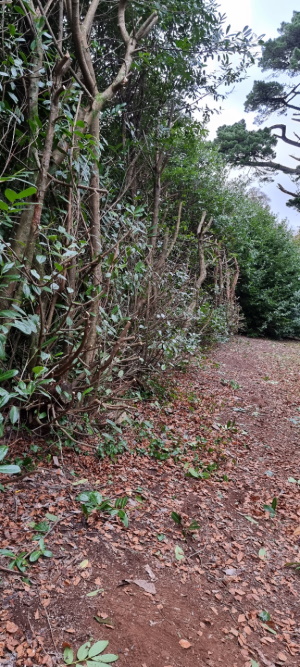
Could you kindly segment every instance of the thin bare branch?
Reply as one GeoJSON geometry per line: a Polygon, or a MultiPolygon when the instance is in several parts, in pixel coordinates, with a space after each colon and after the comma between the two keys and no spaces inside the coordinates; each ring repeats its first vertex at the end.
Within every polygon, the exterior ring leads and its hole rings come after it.
{"type": "Polygon", "coordinates": [[[85,18],[82,24],[82,27],[85,33],[86,37],[88,37],[90,33],[95,16],[99,3],[100,0],[92,0],[91,4],[90,5],[85,18]]]}
{"type": "Polygon", "coordinates": [[[70,25],[76,54],[85,84],[91,94],[94,96],[97,91],[95,77],[94,73],[91,69],[90,64],[87,60],[87,52],[83,44],[84,33],[81,29],[80,22],[80,7],[79,0],[72,0],[72,21],[70,25]]]}
{"type": "Polygon", "coordinates": [[[120,0],[118,6],[118,26],[123,40],[126,45],[130,42],[130,37],[126,27],[125,16],[125,11],[127,4],[127,0],[120,0]]]}
{"type": "Polygon", "coordinates": [[[286,125],[284,124],[276,124],[268,128],[271,130],[276,129],[280,129],[281,131],[281,135],[274,134],[273,136],[274,136],[280,139],[286,143],[297,147],[300,147],[300,142],[289,139],[286,135],[286,125]]]}

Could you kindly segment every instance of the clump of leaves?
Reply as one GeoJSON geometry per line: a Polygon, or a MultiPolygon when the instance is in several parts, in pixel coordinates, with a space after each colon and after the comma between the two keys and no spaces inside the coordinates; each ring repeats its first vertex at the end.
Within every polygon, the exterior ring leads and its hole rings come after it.
{"type": "Polygon", "coordinates": [[[87,491],[79,494],[76,499],[81,503],[83,513],[87,517],[94,511],[101,512],[110,516],[118,516],[125,527],[128,527],[129,523],[128,516],[124,509],[128,502],[128,497],[126,496],[116,499],[114,503],[109,499],[104,498],[98,491],[87,491]]]}
{"type": "Polygon", "coordinates": [[[26,559],[27,557],[27,553],[25,552],[21,552],[18,554],[16,554],[8,549],[0,549],[0,555],[11,559],[11,560],[8,566],[12,571],[15,566],[20,572],[25,572],[28,566],[28,563],[26,559]]]}
{"type": "Polygon", "coordinates": [[[50,524],[46,521],[42,521],[37,523],[33,521],[34,522],[30,522],[29,526],[33,528],[33,530],[39,533],[45,534],[49,531],[50,527],[50,524]]]}
{"type": "Polygon", "coordinates": [[[259,619],[265,622],[270,621],[271,619],[270,613],[268,611],[264,610],[262,610],[258,615],[259,619]]]}
{"type": "Polygon", "coordinates": [[[104,667],[118,660],[118,655],[112,654],[103,654],[103,652],[107,647],[109,643],[107,640],[100,640],[93,644],[89,641],[80,646],[75,657],[73,649],[68,645],[64,650],[63,656],[65,665],[76,665],[76,667],[104,667]]]}
{"type": "Polygon", "coordinates": [[[96,452],[98,457],[102,459],[108,456],[113,459],[117,456],[122,454],[126,451],[128,451],[128,443],[124,438],[122,429],[116,423],[109,419],[107,419],[107,423],[111,431],[101,433],[101,441],[100,441],[96,452]]]}
{"type": "Polygon", "coordinates": [[[222,378],[221,380],[221,384],[224,385],[228,385],[235,390],[240,389],[238,388],[242,388],[241,387],[239,383],[233,380],[229,380],[222,378]]]}
{"type": "MultiPolygon", "coordinates": [[[[0,465],[0,473],[9,475],[14,474],[21,472],[20,466],[16,465],[9,465],[3,464],[5,465],[0,465]]],[[[4,461],[3,460],[7,454],[8,450],[8,446],[0,446],[0,461],[4,461]]]]}
{"type": "Polygon", "coordinates": [[[36,467],[36,463],[32,457],[25,452],[20,456],[15,459],[17,465],[21,465],[23,469],[26,469],[26,471],[33,471],[36,467]]]}
{"type": "Polygon", "coordinates": [[[171,450],[168,448],[163,440],[159,438],[153,438],[150,442],[148,450],[149,455],[153,458],[157,460],[163,461],[168,459],[171,455],[171,450]]]}
{"type": "Polygon", "coordinates": [[[173,519],[174,523],[180,527],[184,536],[185,536],[190,533],[194,533],[200,529],[200,525],[196,520],[192,520],[190,524],[184,524],[182,518],[182,516],[174,511],[171,514],[171,518],[173,519]]]}
{"type": "Polygon", "coordinates": [[[15,566],[20,572],[25,572],[28,567],[29,567],[29,563],[33,563],[37,561],[40,557],[52,557],[53,554],[46,546],[43,538],[36,536],[33,539],[37,540],[37,548],[28,552],[21,552],[17,554],[12,551],[8,549],[0,549],[0,555],[11,559],[8,568],[12,570],[15,566]]]}
{"type": "Polygon", "coordinates": [[[200,467],[190,467],[188,463],[185,466],[186,472],[186,476],[191,477],[195,479],[206,479],[210,478],[212,472],[216,471],[218,468],[218,464],[215,462],[213,462],[205,466],[205,465],[200,462],[198,465],[200,467]]]}
{"type": "MultiPolygon", "coordinates": [[[[166,441],[162,438],[158,437],[154,437],[150,439],[149,444],[147,448],[141,447],[136,448],[137,453],[140,455],[145,455],[160,461],[164,461],[172,457],[175,459],[182,454],[182,449],[180,445],[176,442],[167,445],[166,441]]],[[[168,440],[171,437],[168,433],[168,440]]]]}
{"type": "Polygon", "coordinates": [[[268,505],[266,504],[263,506],[264,510],[268,512],[270,517],[270,518],[274,518],[276,515],[276,509],[278,504],[278,500],[275,496],[272,501],[271,505],[268,505]]]}
{"type": "Polygon", "coordinates": [[[223,426],[223,430],[227,431],[228,430],[229,430],[235,433],[237,432],[237,429],[235,420],[228,420],[226,424],[223,426]]]}
{"type": "Polygon", "coordinates": [[[29,554],[29,561],[32,563],[37,561],[41,556],[46,557],[52,557],[53,553],[49,550],[48,550],[46,546],[43,538],[36,538],[38,537],[34,538],[37,540],[38,544],[38,548],[29,554]]]}

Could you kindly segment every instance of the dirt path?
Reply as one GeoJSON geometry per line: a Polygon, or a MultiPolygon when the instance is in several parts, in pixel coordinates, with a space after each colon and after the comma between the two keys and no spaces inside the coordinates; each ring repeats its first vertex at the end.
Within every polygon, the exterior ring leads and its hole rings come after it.
{"type": "MultiPolygon", "coordinates": [[[[130,451],[114,461],[97,461],[89,449],[77,456],[65,450],[62,459],[39,463],[39,468],[17,481],[11,480],[2,496],[4,503],[2,548],[28,552],[32,546],[32,521],[44,521],[47,511],[59,518],[45,540],[54,557],[41,558],[26,571],[31,583],[24,583],[21,578],[2,571],[3,627],[0,636],[0,664],[9,667],[61,666],[62,649],[67,645],[78,646],[89,639],[109,639],[109,651],[119,654],[118,667],[261,667],[300,666],[300,630],[299,609],[300,575],[285,563],[300,561],[299,447],[300,421],[300,344],[236,338],[218,348],[198,366],[175,376],[176,393],[171,391],[169,402],[142,404],[132,426],[125,435],[130,451]],[[110,499],[128,494],[129,528],[125,528],[119,521],[93,513],[86,524],[75,496],[84,489],[97,489],[110,499]],[[171,518],[171,512],[181,516],[180,525],[171,518]],[[194,520],[201,526],[196,530],[188,530],[194,520]]],[[[9,559],[2,557],[1,566],[7,567],[9,559]]]]}

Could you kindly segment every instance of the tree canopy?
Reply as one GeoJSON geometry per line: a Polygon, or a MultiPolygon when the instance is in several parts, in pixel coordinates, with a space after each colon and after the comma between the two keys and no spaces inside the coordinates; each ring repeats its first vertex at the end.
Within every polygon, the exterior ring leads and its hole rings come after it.
{"type": "MultiPolygon", "coordinates": [[[[234,165],[252,167],[259,173],[271,173],[280,172],[290,175],[292,180],[296,185],[296,190],[291,192],[279,184],[281,191],[293,197],[286,203],[299,209],[299,202],[298,183],[300,172],[298,155],[293,156],[296,163],[294,167],[280,163],[275,159],[276,153],[274,149],[278,140],[296,148],[300,148],[300,141],[296,130],[290,129],[290,122],[299,122],[300,105],[298,101],[300,90],[300,84],[281,83],[277,80],[267,81],[254,81],[252,90],[248,95],[245,102],[245,112],[258,111],[257,122],[262,124],[273,112],[284,115],[293,114],[287,124],[279,122],[261,130],[248,131],[244,120],[231,126],[223,126],[218,129],[217,140],[221,153],[234,165]]],[[[278,31],[280,36],[268,40],[263,44],[260,65],[263,71],[271,71],[277,74],[282,72],[291,77],[296,77],[300,67],[300,51],[299,46],[300,24],[300,12],[295,11],[290,22],[283,22],[278,31]]]]}

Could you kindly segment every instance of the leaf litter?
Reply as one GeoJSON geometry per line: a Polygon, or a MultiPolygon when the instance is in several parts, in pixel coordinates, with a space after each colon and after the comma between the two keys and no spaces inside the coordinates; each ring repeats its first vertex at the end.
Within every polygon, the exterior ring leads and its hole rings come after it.
{"type": "MultiPolygon", "coordinates": [[[[300,517],[297,441],[298,433],[292,420],[300,403],[299,372],[300,368],[299,343],[235,338],[211,352],[209,357],[172,377],[173,396],[159,404],[155,401],[139,404],[134,422],[124,430],[130,451],[114,460],[95,461],[92,438],[78,455],[68,450],[50,462],[40,461],[36,469],[13,482],[3,477],[1,550],[27,554],[33,549],[34,527],[52,520],[51,534],[43,531],[43,540],[54,555],[29,564],[24,574],[8,561],[4,554],[0,557],[2,596],[0,640],[0,662],[19,667],[60,666],[65,643],[78,646],[91,638],[94,642],[108,639],[121,667],[181,665],[184,652],[184,667],[224,665],[230,667],[255,667],[300,664],[299,607],[300,517]],[[119,518],[93,512],[85,519],[76,500],[78,484],[86,491],[98,489],[105,498],[128,498],[129,525],[126,529],[119,518]],[[274,383],[265,383],[265,376],[272,377],[274,383]]],[[[31,446],[30,437],[12,446],[13,458],[31,446]]]]}

